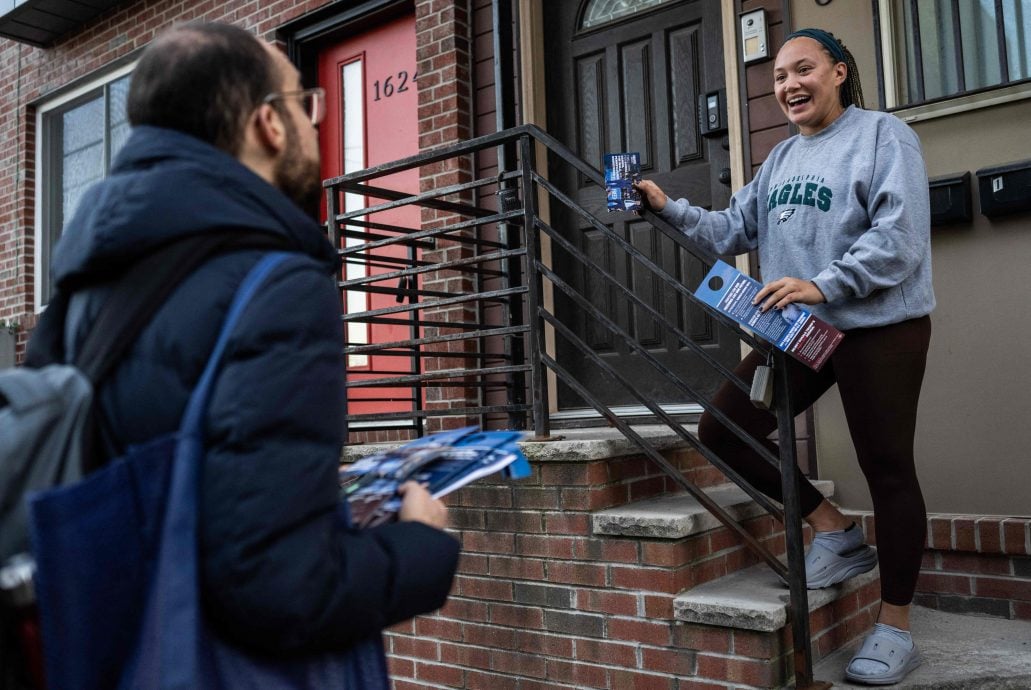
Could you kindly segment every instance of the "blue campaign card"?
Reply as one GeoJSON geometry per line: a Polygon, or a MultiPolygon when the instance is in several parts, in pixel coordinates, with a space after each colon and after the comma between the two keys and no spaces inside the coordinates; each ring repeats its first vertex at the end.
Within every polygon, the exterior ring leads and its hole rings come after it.
{"type": "Polygon", "coordinates": [[[626,153],[613,153],[605,154],[604,160],[605,166],[605,177],[608,211],[613,212],[637,211],[643,206],[640,194],[632,187],[632,183],[640,178],[641,171],[640,156],[636,151],[626,153]]]}

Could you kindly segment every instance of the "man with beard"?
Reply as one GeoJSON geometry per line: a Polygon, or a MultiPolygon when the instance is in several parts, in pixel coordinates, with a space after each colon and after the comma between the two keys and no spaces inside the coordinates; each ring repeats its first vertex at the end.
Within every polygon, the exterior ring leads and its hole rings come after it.
{"type": "MultiPolygon", "coordinates": [[[[206,617],[224,638],[254,652],[291,655],[344,650],[377,637],[384,627],[442,606],[457,565],[458,543],[443,531],[447,509],[414,482],[403,488],[403,506],[398,523],[363,531],[352,530],[338,512],[338,461],[344,440],[341,418],[344,403],[341,304],[335,281],[339,258],[314,219],[321,196],[317,126],[324,110],[322,90],[302,88],[298,72],[281,53],[238,27],[188,23],[159,36],[144,52],[133,75],[127,106],[132,135],[117,157],[110,176],[87,193],[58,246],[52,268],[57,291],[71,295],[65,339],[71,353],[83,342],[112,283],[124,268],[164,245],[189,236],[235,230],[272,236],[293,255],[274,269],[234,330],[208,411],[200,513],[200,577],[206,617]]],[[[262,249],[241,247],[210,258],[172,292],[99,392],[106,458],[178,427],[189,393],[197,382],[238,284],[264,253],[262,249]]]]}

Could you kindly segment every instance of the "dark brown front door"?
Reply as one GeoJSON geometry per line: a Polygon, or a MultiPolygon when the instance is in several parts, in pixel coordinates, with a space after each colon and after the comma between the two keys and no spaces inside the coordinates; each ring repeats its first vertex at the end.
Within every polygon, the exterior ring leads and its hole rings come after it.
{"type": "MultiPolygon", "coordinates": [[[[601,169],[604,152],[639,151],[644,176],[657,182],[672,198],[685,197],[697,206],[724,209],[729,201],[728,173],[729,163],[725,134],[705,137],[699,128],[699,95],[720,91],[725,86],[719,0],[670,1],[586,30],[582,25],[591,2],[550,2],[545,32],[549,51],[548,90],[549,130],[591,164],[601,169]]],[[[733,366],[740,357],[739,342],[697,308],[653,277],[616,244],[576,216],[553,207],[553,224],[573,243],[724,363],[733,366]]],[[[707,395],[720,382],[679,339],[569,256],[556,251],[555,269],[668,367],[707,395]]],[[[680,248],[672,240],[633,214],[606,212],[604,191],[560,166],[553,166],[549,174],[566,192],[654,262],[694,290],[709,267],[680,248]]],[[[670,404],[691,402],[620,339],[593,322],[567,300],[556,295],[557,313],[604,359],[639,385],[652,400],[670,404]]],[[[636,405],[639,401],[598,373],[594,365],[561,338],[557,344],[558,359],[608,405],[636,405]]],[[[560,408],[583,407],[584,402],[560,385],[560,408]]]]}

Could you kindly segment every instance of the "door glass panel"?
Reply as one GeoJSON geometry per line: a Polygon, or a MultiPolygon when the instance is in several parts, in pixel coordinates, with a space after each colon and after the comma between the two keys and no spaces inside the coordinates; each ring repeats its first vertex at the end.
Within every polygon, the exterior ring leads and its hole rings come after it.
{"type": "Polygon", "coordinates": [[[62,219],[67,219],[71,217],[84,191],[95,182],[104,177],[104,101],[102,97],[97,97],[64,113],[62,117],[62,198],[61,205],[62,219]]]}
{"type": "MultiPolygon", "coordinates": [[[[364,169],[366,160],[362,61],[358,59],[346,64],[341,69],[343,128],[343,173],[347,174],[364,169]]],[[[367,293],[357,290],[349,290],[346,296],[346,313],[362,312],[368,310],[367,293]]],[[[365,323],[348,323],[348,345],[369,344],[369,325],[365,323]]],[[[350,258],[345,265],[345,278],[349,280],[365,277],[367,273],[367,265],[350,258]]],[[[346,193],[344,199],[345,213],[366,207],[365,196],[353,193],[346,193]]],[[[369,366],[369,356],[361,354],[349,355],[348,366],[369,366]]],[[[361,239],[348,237],[345,241],[347,247],[363,244],[361,239]]]]}
{"type": "Polygon", "coordinates": [[[581,22],[581,29],[587,29],[609,23],[621,18],[653,8],[673,0],[592,0],[584,11],[583,18],[581,22]]]}

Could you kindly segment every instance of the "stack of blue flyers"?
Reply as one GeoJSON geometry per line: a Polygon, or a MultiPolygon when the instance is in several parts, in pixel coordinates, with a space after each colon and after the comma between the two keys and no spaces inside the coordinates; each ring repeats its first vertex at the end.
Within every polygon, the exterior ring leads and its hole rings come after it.
{"type": "Polygon", "coordinates": [[[394,519],[402,503],[396,489],[403,483],[411,480],[423,484],[436,499],[480,478],[500,471],[505,478],[519,479],[530,475],[530,465],[517,445],[525,434],[519,431],[481,431],[474,426],[442,432],[417,439],[397,448],[365,457],[340,471],[341,491],[350,508],[352,523],[360,527],[374,526],[394,519]]]}

